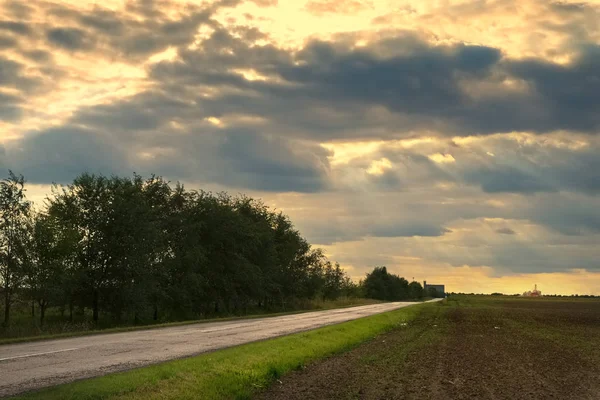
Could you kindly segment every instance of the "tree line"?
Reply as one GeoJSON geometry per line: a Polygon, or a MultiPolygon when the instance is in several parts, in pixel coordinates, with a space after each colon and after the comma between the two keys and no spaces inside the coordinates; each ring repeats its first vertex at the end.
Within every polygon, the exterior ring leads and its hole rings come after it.
{"type": "Polygon", "coordinates": [[[354,295],[358,287],[339,266],[328,261],[321,250],[312,248],[283,213],[272,210],[259,201],[246,196],[233,197],[225,193],[214,194],[201,191],[189,191],[179,184],[174,187],[160,177],[143,178],[137,174],[130,178],[83,174],[66,186],[55,186],[42,209],[35,211],[25,195],[25,179],[12,173],[0,183],[0,280],[2,284],[5,324],[9,324],[12,305],[17,297],[37,304],[42,324],[47,307],[59,307],[72,319],[74,313],[89,309],[95,322],[105,313],[118,322],[125,318],[142,319],[180,319],[221,312],[242,312],[249,307],[283,307],[296,300],[320,297],[328,299],[354,295]]]}
{"type": "Polygon", "coordinates": [[[328,260],[320,249],[313,248],[283,213],[272,210],[260,201],[246,196],[186,190],[179,182],[173,186],[161,177],[144,178],[136,174],[125,177],[82,174],[67,186],[55,185],[41,208],[35,209],[25,195],[25,178],[11,173],[0,184],[0,287],[4,305],[4,324],[9,325],[12,305],[17,301],[31,303],[33,315],[37,306],[41,325],[49,307],[57,308],[68,321],[89,311],[94,322],[107,317],[113,322],[187,319],[222,313],[241,314],[250,309],[285,309],[302,300],[315,299],[334,300],[342,296],[394,300],[424,297],[421,285],[387,273],[385,267],[377,268],[360,283],[354,283],[339,265],[328,260]]]}
{"type": "Polygon", "coordinates": [[[421,299],[425,297],[438,297],[442,295],[435,288],[429,287],[426,292],[419,282],[414,281],[409,283],[406,279],[397,275],[389,273],[385,266],[374,267],[372,272],[368,273],[365,279],[361,283],[361,288],[365,296],[369,298],[387,301],[399,301],[411,299],[421,299]]]}

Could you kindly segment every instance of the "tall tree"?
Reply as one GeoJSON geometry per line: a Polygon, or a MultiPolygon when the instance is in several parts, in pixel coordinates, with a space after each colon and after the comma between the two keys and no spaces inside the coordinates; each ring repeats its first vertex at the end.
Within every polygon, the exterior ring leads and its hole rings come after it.
{"type": "Polygon", "coordinates": [[[73,231],[59,225],[57,220],[48,214],[38,213],[31,217],[31,231],[27,245],[27,254],[24,260],[24,284],[28,291],[30,299],[38,305],[40,312],[40,325],[44,324],[46,310],[51,303],[57,304],[63,300],[63,286],[68,268],[72,264],[75,247],[75,237],[73,231]]]}
{"type": "Polygon", "coordinates": [[[0,182],[0,273],[4,294],[4,324],[8,325],[10,321],[10,313],[15,291],[19,288],[23,278],[23,260],[25,248],[24,244],[27,234],[27,220],[31,206],[25,195],[25,180],[23,176],[18,176],[9,170],[9,177],[0,182]]]}
{"type": "Polygon", "coordinates": [[[385,266],[380,267],[375,267],[371,273],[368,273],[363,283],[366,297],[382,300],[395,301],[403,300],[411,298],[411,294],[408,281],[405,279],[394,274],[390,274],[385,266]]]}
{"type": "Polygon", "coordinates": [[[77,244],[76,253],[78,261],[78,276],[80,285],[89,299],[93,314],[93,319],[96,323],[99,318],[101,296],[111,284],[109,273],[110,255],[107,242],[108,226],[112,217],[110,210],[112,200],[109,188],[110,181],[106,177],[87,174],[81,174],[72,184],[54,191],[53,196],[48,200],[50,212],[58,218],[61,224],[75,228],[77,235],[77,244]]]}

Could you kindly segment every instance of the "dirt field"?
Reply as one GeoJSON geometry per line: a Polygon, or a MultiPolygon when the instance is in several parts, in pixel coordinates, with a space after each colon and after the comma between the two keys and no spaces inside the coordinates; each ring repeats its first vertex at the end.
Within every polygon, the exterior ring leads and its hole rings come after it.
{"type": "Polygon", "coordinates": [[[500,297],[455,297],[442,305],[426,308],[418,320],[344,354],[307,367],[284,377],[268,391],[259,395],[260,399],[575,399],[600,399],[600,300],[529,299],[500,297]]]}

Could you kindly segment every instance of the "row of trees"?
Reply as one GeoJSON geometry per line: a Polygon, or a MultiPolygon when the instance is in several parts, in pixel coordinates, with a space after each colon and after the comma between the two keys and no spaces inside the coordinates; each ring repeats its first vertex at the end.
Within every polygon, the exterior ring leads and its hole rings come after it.
{"type": "Polygon", "coordinates": [[[420,299],[424,297],[437,297],[437,293],[433,287],[429,293],[425,293],[422,285],[418,282],[414,281],[409,283],[407,280],[394,274],[390,274],[385,266],[375,267],[373,271],[367,274],[366,278],[362,283],[363,290],[366,297],[380,300],[391,301],[398,301],[410,299],[420,299]]]}
{"type": "Polygon", "coordinates": [[[329,262],[319,249],[313,249],[294,227],[288,217],[249,197],[186,190],[178,183],[174,188],[161,178],[153,176],[146,180],[136,174],[132,178],[112,177],[84,174],[67,186],[55,186],[43,209],[35,210],[25,196],[25,180],[11,172],[8,178],[0,183],[0,281],[4,305],[4,323],[9,324],[12,305],[16,299],[26,299],[39,307],[41,324],[49,306],[57,307],[72,320],[73,314],[90,310],[94,321],[105,315],[118,322],[124,319],[181,319],[221,312],[244,312],[248,307],[283,308],[298,300],[319,297],[326,299],[357,295],[359,289],[338,265],[329,262]]]}

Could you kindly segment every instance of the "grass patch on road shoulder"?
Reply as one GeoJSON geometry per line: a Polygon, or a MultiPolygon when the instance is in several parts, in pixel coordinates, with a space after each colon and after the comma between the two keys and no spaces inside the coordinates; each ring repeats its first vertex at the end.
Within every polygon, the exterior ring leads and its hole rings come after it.
{"type": "Polygon", "coordinates": [[[298,369],[309,363],[350,349],[360,344],[415,318],[427,307],[439,307],[440,303],[428,303],[409,307],[348,322],[266,341],[252,343],[184,359],[125,372],[59,386],[17,397],[21,399],[145,399],[248,399],[255,393],[264,388],[287,372],[298,369]]]}

